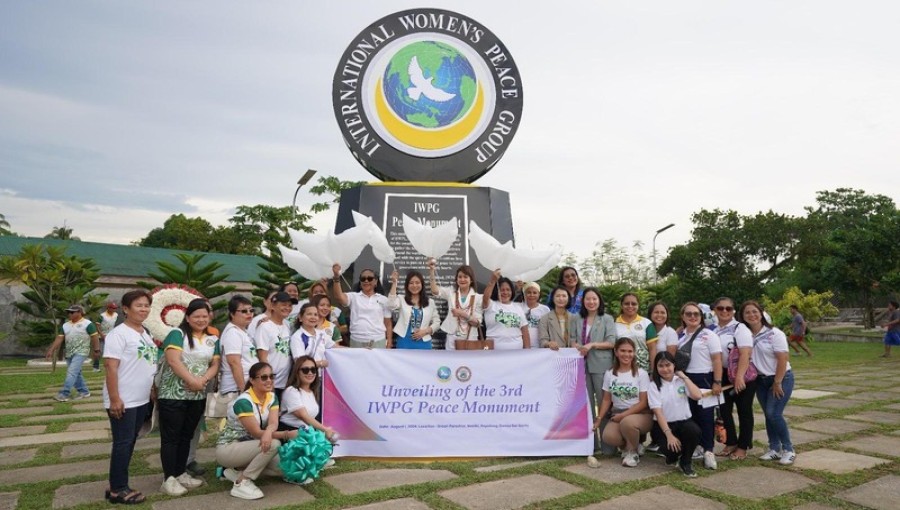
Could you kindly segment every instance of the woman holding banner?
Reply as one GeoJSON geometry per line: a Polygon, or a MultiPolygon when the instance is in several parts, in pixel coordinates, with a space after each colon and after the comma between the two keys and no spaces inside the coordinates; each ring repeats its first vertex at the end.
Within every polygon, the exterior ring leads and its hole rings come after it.
{"type": "Polygon", "coordinates": [[[482,320],[481,295],[476,293],[475,286],[475,274],[473,268],[468,265],[460,266],[456,269],[454,287],[438,287],[436,273],[436,262],[433,258],[428,261],[429,267],[431,294],[447,301],[448,305],[448,313],[440,328],[447,333],[446,350],[465,349],[470,345],[477,345],[479,338],[479,328],[482,320]]]}
{"type": "Polygon", "coordinates": [[[527,319],[520,305],[512,301],[514,294],[514,284],[509,278],[501,277],[499,269],[494,271],[483,295],[482,302],[486,331],[487,341],[493,341],[493,348],[497,350],[529,349],[531,345],[529,335],[527,319]],[[494,295],[498,299],[493,299],[494,295]]]}
{"type": "MultiPolygon", "coordinates": [[[[569,346],[576,347],[585,359],[587,391],[590,400],[592,415],[597,420],[597,408],[603,397],[602,387],[604,375],[613,365],[613,349],[616,331],[615,325],[611,316],[605,313],[605,305],[597,288],[584,288],[582,306],[579,314],[572,317],[569,324],[569,346]]],[[[595,434],[594,451],[609,455],[615,454],[615,448],[601,441],[602,434],[608,421],[602,416],[599,429],[600,436],[595,434]]],[[[599,467],[599,462],[594,455],[588,457],[588,466],[599,467]]]]}

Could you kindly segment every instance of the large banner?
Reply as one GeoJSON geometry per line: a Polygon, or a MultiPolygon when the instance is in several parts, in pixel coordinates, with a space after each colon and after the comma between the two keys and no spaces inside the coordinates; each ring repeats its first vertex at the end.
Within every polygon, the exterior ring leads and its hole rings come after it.
{"type": "Polygon", "coordinates": [[[544,349],[509,351],[430,351],[369,349],[331,349],[325,352],[329,365],[324,376],[323,421],[339,433],[339,441],[334,456],[416,457],[489,456],[546,456],[589,455],[592,451],[591,415],[588,406],[583,359],[575,349],[550,350],[544,349]]]}

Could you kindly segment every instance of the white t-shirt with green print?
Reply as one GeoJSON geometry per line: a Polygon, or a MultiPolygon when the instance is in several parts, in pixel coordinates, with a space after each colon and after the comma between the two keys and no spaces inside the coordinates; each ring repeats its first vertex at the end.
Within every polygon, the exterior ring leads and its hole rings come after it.
{"type": "MultiPolygon", "coordinates": [[[[170,349],[179,351],[181,355],[181,361],[194,376],[202,376],[213,362],[219,363],[220,352],[219,339],[213,335],[206,335],[201,339],[193,338],[193,349],[181,329],[174,329],[167,336],[162,346],[163,354],[170,349]]],[[[159,399],[186,400],[202,400],[206,398],[205,389],[198,392],[187,390],[183,380],[177,376],[167,362],[163,362],[160,384],[157,390],[159,399]]]]}
{"type": "Polygon", "coordinates": [[[267,361],[272,368],[275,379],[274,387],[280,389],[286,388],[292,362],[290,346],[291,332],[286,320],[279,325],[270,320],[268,321],[261,321],[256,330],[255,342],[257,350],[267,350],[267,361]]]}
{"type": "MultiPolygon", "coordinates": [[[[145,330],[138,332],[123,323],[113,329],[107,337],[103,357],[120,361],[117,369],[119,397],[123,400],[125,409],[141,406],[148,403],[150,399],[150,392],[157,367],[158,349],[149,333],[145,330]]],[[[103,397],[104,407],[109,410],[110,400],[107,387],[104,382],[103,397]]]]}
{"type": "Polygon", "coordinates": [[[93,322],[83,317],[78,323],[67,322],[63,324],[58,333],[64,336],[65,340],[65,356],[68,358],[76,354],[85,356],[89,356],[91,352],[91,336],[98,333],[97,329],[93,322]]]}
{"type": "Polygon", "coordinates": [[[243,391],[245,388],[238,388],[233,375],[232,370],[226,359],[227,355],[240,355],[244,382],[248,381],[249,370],[252,365],[259,361],[253,341],[247,332],[229,322],[221,333],[220,342],[220,347],[222,355],[221,362],[220,394],[243,391]]]}

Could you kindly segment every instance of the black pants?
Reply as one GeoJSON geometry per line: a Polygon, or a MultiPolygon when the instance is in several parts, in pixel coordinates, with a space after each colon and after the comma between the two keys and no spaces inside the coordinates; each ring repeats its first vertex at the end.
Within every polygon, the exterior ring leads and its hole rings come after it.
{"type": "MultiPolygon", "coordinates": [[[[715,407],[704,408],[696,401],[689,399],[689,404],[693,421],[697,423],[701,431],[700,440],[700,444],[706,451],[713,451],[715,440],[714,436],[715,432],[715,407]]],[[[688,377],[701,389],[712,389],[713,372],[696,374],[694,373],[687,373],[688,377]]]]}
{"type": "MultiPolygon", "coordinates": [[[[741,393],[735,393],[733,389],[724,392],[724,403],[720,406],[720,411],[726,433],[726,446],[735,446],[746,451],[752,447],[754,422],[753,409],[753,401],[756,391],[756,380],[746,384],[746,388],[741,393]],[[737,409],[739,433],[735,427],[733,413],[735,406],[737,409]]],[[[727,374],[723,374],[723,385],[731,384],[727,379],[727,374]]]]}
{"type": "Polygon", "coordinates": [[[159,412],[159,425],[161,442],[160,455],[165,480],[172,476],[177,477],[184,473],[194,433],[205,410],[205,400],[188,400],[158,399],[157,404],[159,412]]]}
{"type": "Polygon", "coordinates": [[[692,419],[668,422],[668,425],[674,435],[681,443],[681,449],[680,453],[670,450],[668,446],[668,440],[655,420],[651,431],[651,435],[654,441],[665,455],[668,462],[672,462],[677,459],[682,466],[690,464],[692,460],[692,455],[700,440],[700,428],[692,419]]]}

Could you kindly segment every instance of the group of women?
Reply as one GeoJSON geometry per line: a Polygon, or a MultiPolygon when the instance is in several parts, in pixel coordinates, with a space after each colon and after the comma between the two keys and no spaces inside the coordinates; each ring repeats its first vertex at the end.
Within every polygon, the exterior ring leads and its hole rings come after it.
{"type": "MultiPolygon", "coordinates": [[[[335,264],[332,291],[337,305],[350,308],[349,347],[432,349],[432,335],[440,329],[447,333],[446,350],[481,349],[576,348],[585,359],[587,391],[597,433],[588,465],[598,466],[597,453],[611,455],[621,451],[623,466],[638,466],[648,433],[651,447],[665,456],[668,464],[678,464],[686,476],[696,476],[690,462],[701,457],[707,469],[716,469],[714,442],[716,407],[720,412],[726,432],[725,448],[717,453],[737,460],[745,458],[752,444],[754,395],[758,398],[765,416],[770,450],[760,458],[790,464],[796,459],[783,411],[794,388],[786,336],[768,322],[759,303],[750,300],[737,309],[731,298],[719,298],[713,305],[718,322],[707,328],[699,305],[690,301],[679,309],[679,328],[670,327],[669,307],[659,301],[648,306],[647,317],[640,316],[638,295],[627,293],[620,300],[621,313],[614,319],[606,311],[604,300],[597,288],[582,287],[575,268],[565,267],[546,304],[540,303],[540,287],[533,283],[522,286],[523,302],[514,302],[519,286],[495,271],[482,295],[477,292],[473,268],[461,265],[451,287],[439,287],[433,260],[429,264],[431,298],[421,272],[407,273],[402,297],[397,294],[399,273],[392,272],[390,293],[384,297],[376,272],[364,269],[354,292],[344,292],[340,284],[341,267],[335,264]],[[442,322],[433,298],[447,301],[448,314],[442,322]]],[[[159,413],[165,494],[179,495],[204,483],[186,469],[211,380],[219,379],[219,398],[227,403],[226,424],[217,441],[216,458],[224,477],[234,483],[230,495],[247,500],[264,497],[254,481],[262,474],[280,475],[277,449],[307,427],[319,430],[331,441],[336,432],[319,421],[319,385],[327,349],[341,346],[340,310],[332,306],[323,281],[310,289],[309,299],[299,303],[299,288],[290,283],[266,299],[266,313],[256,316],[250,300],[237,294],[228,303],[229,322],[218,338],[210,327],[211,308],[206,300],[196,299],[186,308],[184,322],[165,339],[159,364],[158,349],[142,324],[149,314],[152,296],[143,290],[126,293],[121,301],[127,319],[106,336],[104,402],[109,414],[113,439],[107,501],[133,505],[144,501],[144,496],[128,486],[128,467],[140,427],[151,408],[151,389],[155,389],[159,413]],[[288,345],[288,374],[278,374],[261,353],[258,337],[271,321],[279,329],[270,345],[288,345]],[[275,388],[279,377],[287,378],[283,388],[275,388]]]]}

